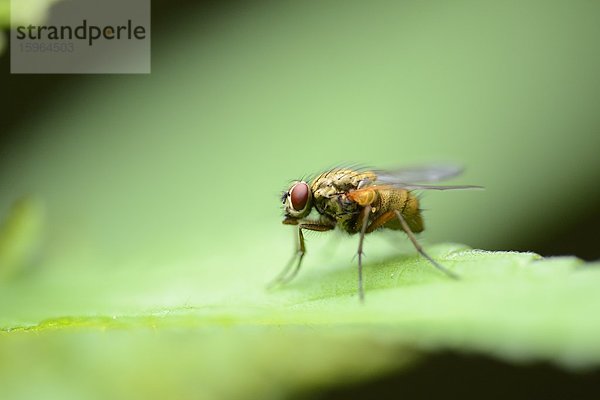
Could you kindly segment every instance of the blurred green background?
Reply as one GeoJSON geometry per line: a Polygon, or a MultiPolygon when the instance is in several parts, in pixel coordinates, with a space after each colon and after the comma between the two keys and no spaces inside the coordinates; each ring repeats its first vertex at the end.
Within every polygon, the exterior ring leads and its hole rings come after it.
{"type": "MultiPolygon", "coordinates": [[[[153,2],[151,76],[76,76],[10,75],[7,48],[1,57],[0,214],[6,219],[0,238],[4,268],[0,306],[0,327],[20,327],[63,316],[127,315],[219,303],[235,303],[251,288],[260,287],[279,271],[292,251],[292,229],[280,225],[281,213],[278,197],[289,181],[341,162],[355,162],[380,168],[435,162],[454,162],[467,167],[464,175],[451,183],[482,184],[486,191],[427,193],[422,197],[427,229],[422,237],[425,243],[452,242],[489,250],[530,250],[546,255],[572,254],[591,261],[600,258],[597,236],[600,165],[600,45],[600,3],[591,1],[317,2],[153,2]]],[[[306,270],[321,269],[332,240],[326,235],[309,236],[306,270]]],[[[339,234],[336,258],[349,265],[355,243],[339,234]]],[[[398,251],[385,237],[374,237],[367,242],[387,255],[398,251]]],[[[0,1],[0,21],[7,27],[7,1],[0,1]]],[[[409,254],[412,248],[404,242],[398,247],[409,254]]],[[[378,252],[367,248],[368,255],[376,260],[378,252]]],[[[19,343],[2,348],[17,350],[19,343]]]]}

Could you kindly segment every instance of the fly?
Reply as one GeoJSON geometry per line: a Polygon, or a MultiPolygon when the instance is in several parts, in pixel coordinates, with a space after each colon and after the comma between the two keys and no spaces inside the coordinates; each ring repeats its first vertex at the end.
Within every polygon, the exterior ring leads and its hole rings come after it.
{"type": "Polygon", "coordinates": [[[462,170],[456,166],[446,165],[425,166],[385,171],[354,168],[334,168],[322,173],[309,182],[302,180],[293,182],[288,190],[284,192],[281,199],[285,210],[284,224],[297,226],[296,253],[271,285],[282,284],[290,281],[297,275],[306,251],[303,230],[326,231],[338,228],[350,234],[359,234],[358,251],[358,289],[360,301],[364,301],[364,292],[362,272],[363,244],[365,235],[380,229],[403,230],[418,252],[436,268],[451,278],[458,279],[458,275],[444,267],[427,254],[417,240],[414,234],[424,231],[423,221],[418,198],[414,195],[413,190],[442,190],[482,188],[473,185],[448,186],[417,184],[411,182],[436,182],[459,175],[462,170]],[[319,213],[315,218],[308,218],[313,208],[319,213]]]}

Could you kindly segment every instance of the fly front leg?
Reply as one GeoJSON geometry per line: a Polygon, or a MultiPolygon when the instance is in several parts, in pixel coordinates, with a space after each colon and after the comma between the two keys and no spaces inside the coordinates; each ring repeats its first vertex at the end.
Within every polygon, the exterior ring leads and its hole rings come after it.
{"type": "Polygon", "coordinates": [[[303,229],[322,232],[331,230],[335,228],[335,224],[327,221],[306,221],[297,223],[298,227],[296,237],[296,251],[279,275],[266,287],[270,288],[280,284],[284,284],[289,282],[296,276],[300,269],[302,261],[306,251],[303,229]],[[292,269],[295,262],[295,268],[292,269]]]}

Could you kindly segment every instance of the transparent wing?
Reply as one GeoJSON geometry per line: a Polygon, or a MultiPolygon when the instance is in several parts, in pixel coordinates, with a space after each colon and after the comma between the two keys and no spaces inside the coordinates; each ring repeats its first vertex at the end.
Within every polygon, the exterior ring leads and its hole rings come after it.
{"type": "Polygon", "coordinates": [[[483,189],[483,186],[471,185],[430,185],[408,184],[399,183],[397,184],[392,184],[391,186],[405,189],[410,190],[455,190],[476,189],[483,189]]]}
{"type": "Polygon", "coordinates": [[[378,170],[374,171],[378,177],[377,181],[383,183],[388,183],[393,184],[399,182],[403,183],[412,182],[435,182],[451,178],[460,174],[463,169],[459,166],[447,164],[436,164],[430,165],[416,166],[396,169],[394,170],[378,170]]]}
{"type": "Polygon", "coordinates": [[[433,164],[429,165],[409,167],[392,170],[374,170],[377,177],[376,181],[370,183],[376,185],[387,185],[402,188],[409,190],[442,190],[465,189],[478,189],[482,188],[481,186],[467,185],[455,185],[451,186],[439,185],[423,185],[416,182],[435,182],[451,178],[459,175],[463,169],[459,166],[448,164],[433,164]]]}

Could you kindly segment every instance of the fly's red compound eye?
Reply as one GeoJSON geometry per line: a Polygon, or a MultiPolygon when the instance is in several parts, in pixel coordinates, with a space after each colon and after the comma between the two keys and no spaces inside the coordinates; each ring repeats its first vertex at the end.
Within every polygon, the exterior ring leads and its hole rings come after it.
{"type": "Polygon", "coordinates": [[[309,196],[309,188],[307,184],[303,182],[298,182],[300,183],[295,184],[290,191],[291,204],[294,210],[299,211],[303,210],[306,206],[309,196]]]}

